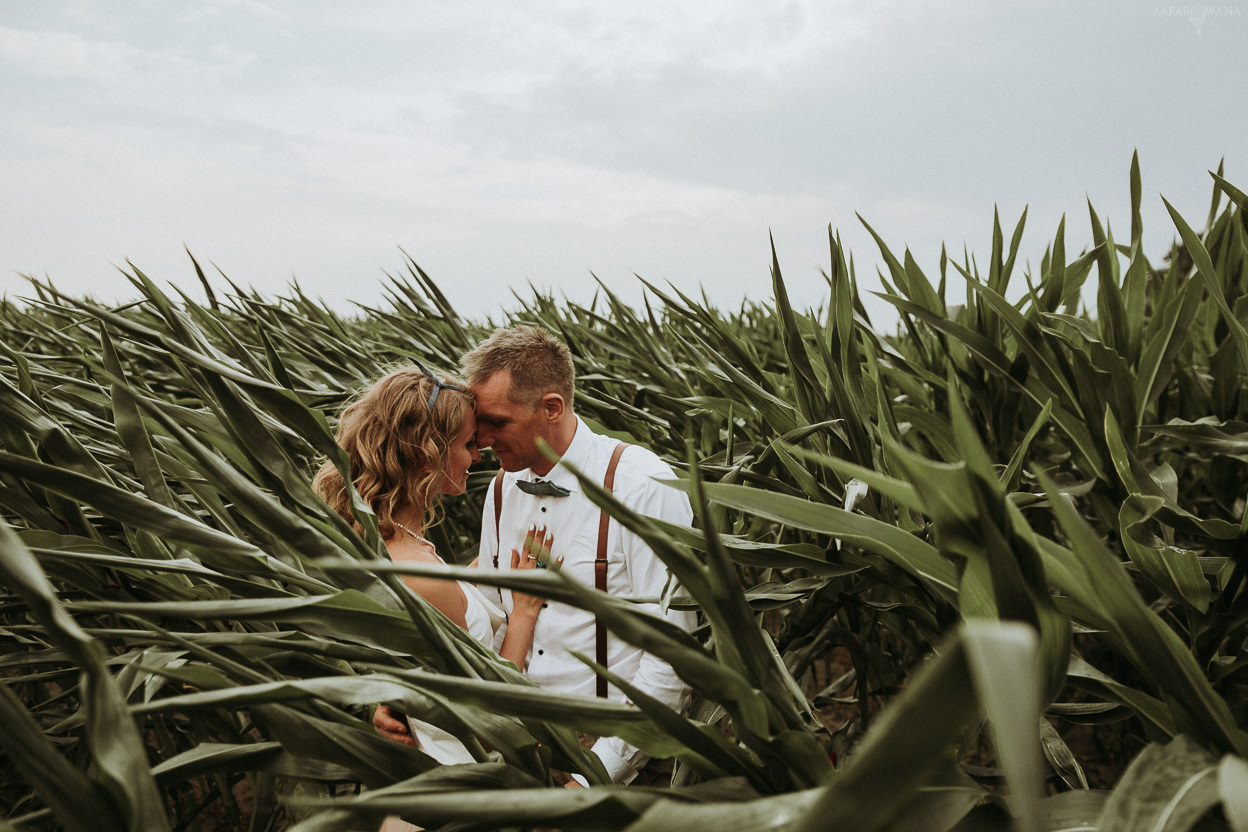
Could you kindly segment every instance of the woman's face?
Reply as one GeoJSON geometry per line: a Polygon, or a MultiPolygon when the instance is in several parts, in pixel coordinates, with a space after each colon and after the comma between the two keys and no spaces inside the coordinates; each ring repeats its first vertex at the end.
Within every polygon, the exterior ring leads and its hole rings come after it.
{"type": "Polygon", "coordinates": [[[481,459],[476,443],[476,415],[469,409],[462,427],[453,440],[448,454],[441,484],[441,493],[449,495],[460,495],[466,490],[469,467],[481,459]]]}

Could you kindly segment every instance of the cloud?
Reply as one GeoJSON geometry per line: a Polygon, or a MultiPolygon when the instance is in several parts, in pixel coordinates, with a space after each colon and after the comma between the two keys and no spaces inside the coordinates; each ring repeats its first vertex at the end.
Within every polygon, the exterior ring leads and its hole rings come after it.
{"type": "Polygon", "coordinates": [[[289,17],[286,13],[258,0],[208,0],[184,11],[176,18],[181,22],[197,22],[210,17],[219,17],[239,12],[255,17],[282,21],[289,17]]]}
{"type": "Polygon", "coordinates": [[[174,50],[157,51],[142,49],[120,41],[89,38],[73,32],[49,31],[28,31],[0,26],[0,60],[10,64],[10,69],[27,74],[52,78],[78,79],[102,86],[114,93],[140,100],[153,90],[180,84],[202,84],[228,77],[237,77],[254,58],[219,45],[209,52],[214,60],[203,61],[174,50]]]}
{"type": "Polygon", "coordinates": [[[0,214],[4,271],[18,268],[104,282],[109,263],[131,257],[154,276],[190,274],[182,242],[244,284],[299,277],[304,287],[334,298],[376,296],[379,271],[398,266],[400,244],[469,304],[491,303],[525,281],[592,293],[590,274],[631,284],[633,272],[691,289],[701,282],[723,295],[767,292],[770,230],[792,291],[819,298],[829,224],[841,231],[862,276],[873,271],[877,248],[853,214],[859,211],[899,254],[908,244],[930,275],[942,240],[987,254],[994,204],[1009,232],[1023,204],[1032,204],[1026,240],[1051,238],[1059,214],[1069,211],[1068,241],[1086,226],[1085,192],[1119,230],[1124,195],[1130,150],[1142,147],[1147,220],[1159,234],[1146,200],[1160,188],[1182,208],[1208,200],[1204,173],[1244,130],[1244,113],[1225,106],[1234,20],[1200,34],[1135,14],[1076,5],[1001,7],[977,1],[949,8],[910,0],[633,3],[408,2],[267,4],[241,0],[131,6],[48,2],[23,7],[23,23],[0,29],[0,66],[13,81],[0,89],[1,178],[10,192],[0,214]]]}

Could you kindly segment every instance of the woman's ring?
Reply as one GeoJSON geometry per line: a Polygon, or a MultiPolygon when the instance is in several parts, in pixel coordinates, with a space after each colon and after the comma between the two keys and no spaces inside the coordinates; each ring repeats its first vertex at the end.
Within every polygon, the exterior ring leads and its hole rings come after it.
{"type": "Polygon", "coordinates": [[[535,567],[539,569],[546,569],[547,565],[545,561],[541,560],[537,560],[535,567]]]}
{"type": "Polygon", "coordinates": [[[529,559],[532,560],[537,560],[536,556],[530,554],[530,555],[525,556],[529,559]]]}

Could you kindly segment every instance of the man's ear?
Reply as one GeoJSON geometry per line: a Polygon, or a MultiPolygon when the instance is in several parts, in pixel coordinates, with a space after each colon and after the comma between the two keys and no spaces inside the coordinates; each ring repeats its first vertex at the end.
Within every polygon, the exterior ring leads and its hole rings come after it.
{"type": "Polygon", "coordinates": [[[539,403],[539,408],[542,412],[547,420],[551,422],[557,421],[563,416],[566,406],[564,399],[560,394],[551,392],[543,395],[539,403]]]}

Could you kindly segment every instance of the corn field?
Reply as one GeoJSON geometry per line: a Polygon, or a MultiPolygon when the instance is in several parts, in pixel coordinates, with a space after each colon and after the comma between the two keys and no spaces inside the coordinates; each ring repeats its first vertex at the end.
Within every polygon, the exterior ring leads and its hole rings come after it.
{"type": "Polygon", "coordinates": [[[339,314],[292,287],[288,297],[266,297],[196,268],[206,300],[200,303],[129,267],[137,301],[114,308],[31,279],[28,297],[0,299],[0,782],[1,830],[373,830],[390,814],[432,829],[691,830],[1248,830],[1248,511],[1248,197],[1217,172],[1203,229],[1171,210],[1173,246],[1161,265],[1144,257],[1139,162],[1132,160],[1130,236],[1120,243],[1089,205],[1092,247],[1068,255],[1063,219],[1038,267],[1016,263],[1026,214],[1008,235],[995,217],[988,259],[940,257],[938,275],[880,245],[882,296],[900,316],[892,335],[875,330],[860,296],[852,260],[831,233],[826,305],[793,309],[774,253],[772,300],[731,310],[652,284],[638,309],[603,287],[588,308],[537,293],[502,320],[465,320],[413,260],[387,282],[386,306],[339,314]],[[482,575],[461,565],[474,558],[484,492],[496,465],[486,458],[430,536],[453,565],[403,568],[387,560],[374,523],[358,535],[311,491],[310,474],[326,458],[346,470],[333,428],[342,405],[386,369],[414,358],[445,371],[498,324],[541,324],[568,342],[578,369],[577,411],[597,430],[650,448],[671,462],[696,511],[694,530],[631,514],[586,480],[594,499],[650,542],[681,584],[671,604],[698,610],[699,628],[690,635],[555,574],[482,575]],[[694,690],[692,709],[680,715],[637,694],[634,706],[541,691],[401,584],[402,571],[522,588],[594,611],[614,633],[666,659],[694,690]],[[576,734],[618,735],[657,757],[675,757],[672,788],[612,787],[576,734]],[[478,762],[447,767],[372,730],[371,708],[389,702],[462,738],[478,762]],[[583,773],[589,790],[554,788],[550,769],[583,773]]]}

